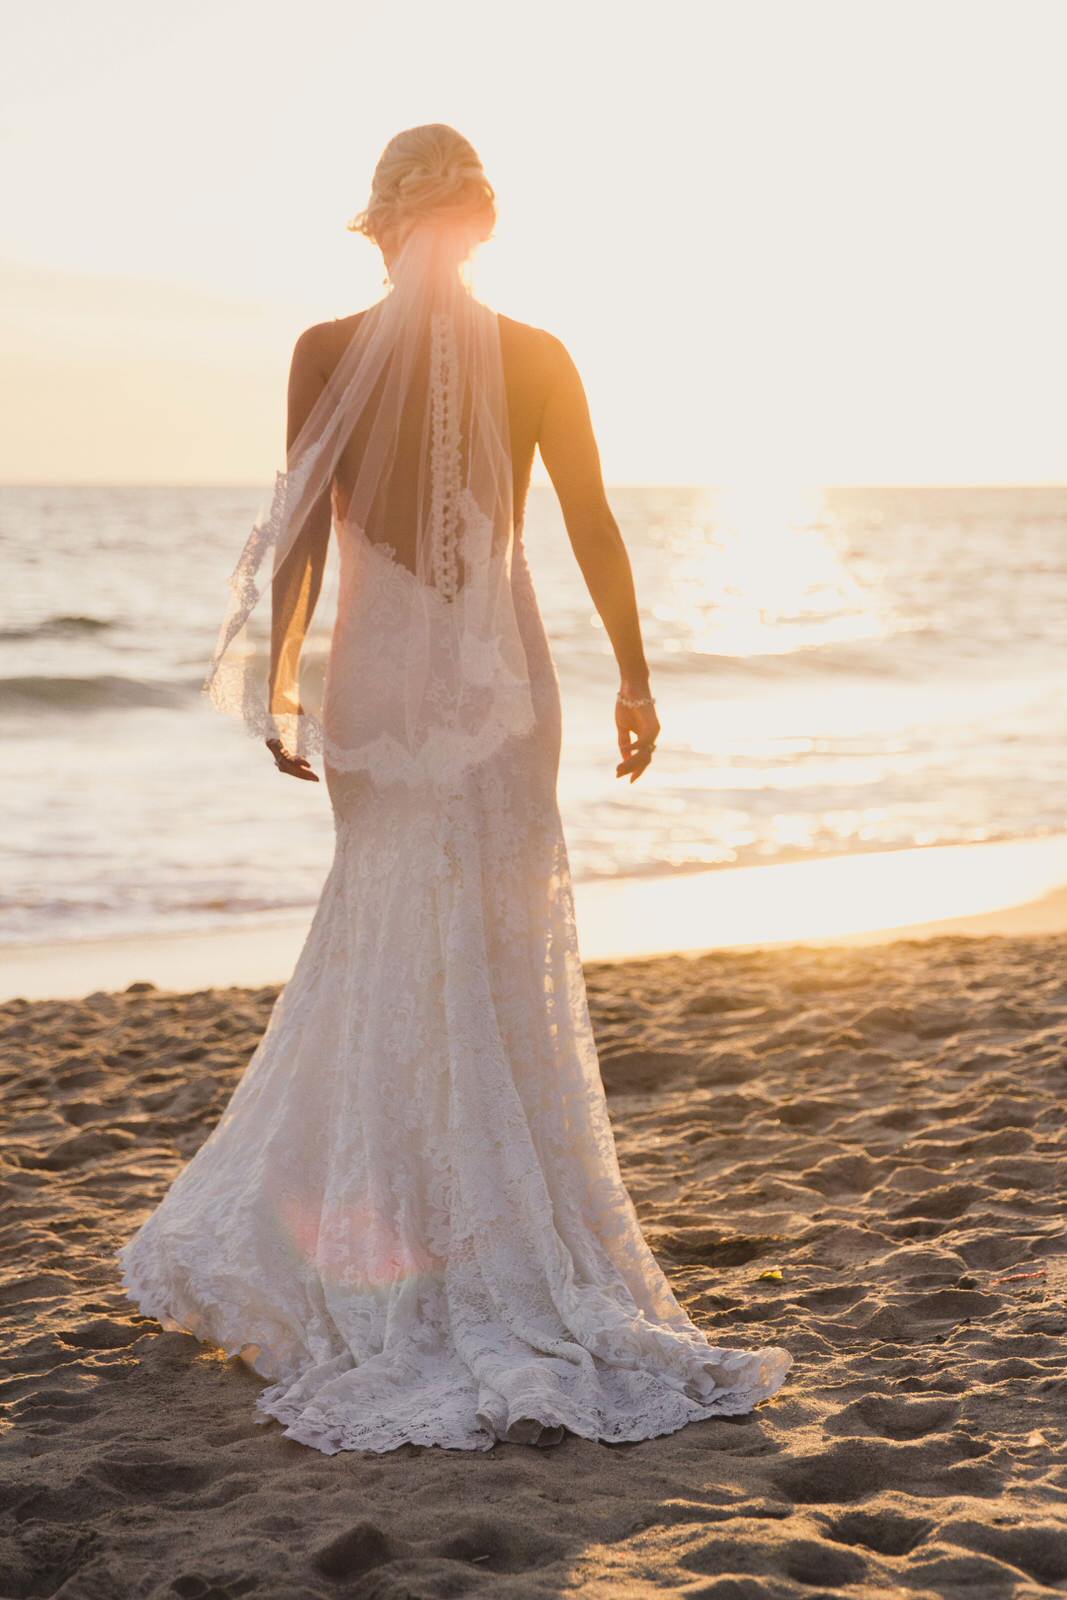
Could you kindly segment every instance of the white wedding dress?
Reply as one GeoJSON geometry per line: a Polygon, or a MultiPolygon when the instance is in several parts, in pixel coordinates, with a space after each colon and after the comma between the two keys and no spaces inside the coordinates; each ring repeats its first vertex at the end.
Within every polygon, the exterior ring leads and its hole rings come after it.
{"type": "Polygon", "coordinates": [[[513,513],[513,477],[499,320],[456,276],[468,239],[446,220],[421,220],[390,267],[391,293],[363,316],[290,450],[268,518],[255,526],[239,561],[209,683],[216,705],[240,711],[250,731],[319,745],[336,824],[336,853],[301,955],[219,1123],[119,1255],[125,1289],[144,1313],[242,1356],[266,1380],[257,1417],[319,1451],[386,1451],[405,1443],[486,1450],[498,1440],[554,1443],[567,1429],[590,1440],[637,1441],[716,1414],[745,1412],[780,1388],[792,1358],[778,1347],[743,1351],[714,1347],[682,1310],[646,1243],[619,1170],[586,1002],[556,790],[560,737],[559,688],[513,513]],[[315,595],[316,538],[336,527],[341,570],[321,715],[305,707],[298,669],[315,595]],[[266,553],[273,551],[272,663],[263,692],[251,626],[266,553]]]}
{"type": "MultiPolygon", "coordinates": [[[[510,575],[536,712],[535,728],[453,782],[385,785],[325,768],[336,822],[336,853],[301,956],[220,1122],[119,1256],[125,1289],[145,1314],[244,1357],[269,1384],[258,1398],[259,1421],[280,1420],[287,1436],[323,1451],[386,1451],[405,1443],[485,1450],[501,1439],[551,1444],[567,1429],[590,1440],[638,1441],[717,1414],[746,1412],[780,1388],[792,1359],[783,1349],[728,1350],[713,1345],[682,1310],[645,1240],[619,1170],[586,1002],[556,790],[561,720],[557,680],[519,536],[510,575]]],[[[350,529],[340,528],[341,596],[328,671],[325,721],[344,719],[346,683],[386,697],[403,643],[390,624],[416,577],[350,529]]]]}

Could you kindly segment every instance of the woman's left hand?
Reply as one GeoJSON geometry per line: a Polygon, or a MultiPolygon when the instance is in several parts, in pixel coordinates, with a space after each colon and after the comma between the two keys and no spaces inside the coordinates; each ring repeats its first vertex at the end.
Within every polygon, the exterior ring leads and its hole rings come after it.
{"type": "Polygon", "coordinates": [[[305,758],[291,756],[284,748],[280,739],[273,738],[265,741],[273,756],[278,770],[289,775],[309,781],[319,782],[319,778],[305,758]]]}

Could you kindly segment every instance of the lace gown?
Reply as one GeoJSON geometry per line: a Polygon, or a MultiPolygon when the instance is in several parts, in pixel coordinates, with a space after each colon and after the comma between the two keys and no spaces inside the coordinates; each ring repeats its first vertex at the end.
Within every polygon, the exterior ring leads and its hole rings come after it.
{"type": "MultiPolygon", "coordinates": [[[[118,1257],[126,1290],[146,1315],[239,1354],[269,1383],[257,1399],[258,1421],[280,1420],[287,1436],[323,1451],[386,1451],[405,1442],[484,1451],[500,1439],[550,1444],[566,1429],[591,1440],[637,1441],[719,1414],[746,1412],[780,1388],[792,1358],[778,1347],[736,1351],[712,1346],[681,1308],[645,1240],[619,1170],[586,1004],[556,787],[561,722],[557,680],[519,537],[511,577],[536,702],[536,729],[454,783],[412,788],[325,769],[336,825],[336,853],[303,949],[264,1034],[219,1123],[118,1257]]],[[[325,719],[343,720],[345,682],[371,695],[395,666],[389,608],[414,577],[382,552],[340,529],[342,597],[328,666],[325,719]]]]}

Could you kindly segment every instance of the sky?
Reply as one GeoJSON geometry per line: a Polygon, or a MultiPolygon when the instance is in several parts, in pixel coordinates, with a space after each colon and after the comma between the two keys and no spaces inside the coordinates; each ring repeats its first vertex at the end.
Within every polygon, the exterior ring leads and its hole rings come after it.
{"type": "Polygon", "coordinates": [[[374,163],[391,134],[418,122],[449,121],[473,141],[499,194],[498,232],[479,254],[474,286],[490,305],[560,336],[582,371],[609,484],[1067,482],[1067,232],[1060,227],[1067,102],[1062,92],[1066,0],[572,0],[363,3],[358,0],[93,1],[2,2],[0,356],[5,372],[0,482],[270,483],[283,446],[285,377],[293,341],[304,325],[365,307],[384,292],[381,256],[344,225],[366,202],[374,163]]]}

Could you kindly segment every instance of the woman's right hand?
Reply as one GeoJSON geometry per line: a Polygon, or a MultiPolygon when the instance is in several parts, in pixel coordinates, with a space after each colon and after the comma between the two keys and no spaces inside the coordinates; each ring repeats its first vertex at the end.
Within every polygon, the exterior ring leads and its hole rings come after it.
{"type": "Polygon", "coordinates": [[[319,782],[318,775],[313,771],[305,758],[291,756],[285,749],[280,739],[272,738],[265,741],[273,756],[278,770],[289,775],[309,781],[319,782]]]}
{"type": "Polygon", "coordinates": [[[649,766],[660,730],[660,725],[653,702],[649,696],[647,686],[635,692],[631,692],[624,688],[616,702],[615,715],[619,749],[622,758],[616,769],[616,777],[628,776],[632,785],[649,766]],[[647,700],[648,704],[626,705],[624,699],[647,700]]]}

